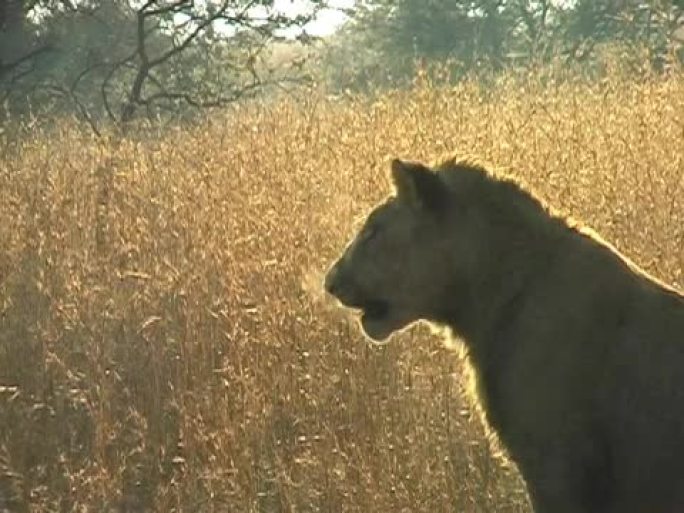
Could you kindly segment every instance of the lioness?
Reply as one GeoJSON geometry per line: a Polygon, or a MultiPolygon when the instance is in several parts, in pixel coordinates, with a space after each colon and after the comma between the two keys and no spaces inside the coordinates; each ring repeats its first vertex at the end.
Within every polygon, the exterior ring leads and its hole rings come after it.
{"type": "Polygon", "coordinates": [[[520,469],[536,513],[684,513],[684,297],[646,274],[609,245],[554,214],[513,180],[498,178],[482,166],[451,159],[432,169],[420,163],[395,159],[390,168],[396,192],[370,213],[362,229],[327,273],[324,287],[345,306],[360,310],[362,328],[371,339],[381,340],[421,319],[445,326],[464,342],[477,377],[479,397],[488,422],[520,469]]]}

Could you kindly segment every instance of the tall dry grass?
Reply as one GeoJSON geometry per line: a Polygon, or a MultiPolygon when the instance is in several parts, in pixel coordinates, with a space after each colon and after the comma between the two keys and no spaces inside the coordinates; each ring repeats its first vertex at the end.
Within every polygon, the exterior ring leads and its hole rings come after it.
{"type": "Polygon", "coordinates": [[[492,456],[480,425],[462,394],[461,363],[420,327],[379,348],[365,342],[355,324],[321,295],[320,276],[370,205],[388,193],[387,162],[393,156],[432,160],[447,151],[471,152],[511,168],[552,204],[590,224],[646,269],[673,285],[684,288],[684,82],[683,77],[632,79],[617,74],[599,83],[504,77],[487,90],[472,82],[445,88],[423,80],[411,90],[388,93],[375,99],[330,100],[321,95],[236,110],[195,129],[171,130],[158,139],[97,141],[68,123],[53,132],[38,131],[18,144],[4,143],[0,164],[0,507],[11,511],[320,512],[522,512],[530,509],[515,470],[492,456]]]}

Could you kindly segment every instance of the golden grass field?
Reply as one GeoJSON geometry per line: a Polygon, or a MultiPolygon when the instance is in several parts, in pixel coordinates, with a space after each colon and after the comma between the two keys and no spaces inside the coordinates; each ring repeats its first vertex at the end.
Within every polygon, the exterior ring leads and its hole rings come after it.
{"type": "Polygon", "coordinates": [[[424,327],[418,327],[379,348],[364,341],[354,321],[321,293],[321,276],[372,204],[389,193],[388,162],[394,156],[431,161],[454,150],[474,154],[512,171],[558,209],[586,222],[649,272],[680,289],[684,287],[684,82],[683,76],[629,78],[617,72],[594,84],[575,79],[555,82],[541,76],[503,77],[489,90],[471,81],[448,87],[420,79],[412,90],[385,93],[375,98],[330,99],[319,93],[236,109],[193,128],[167,130],[160,138],[98,140],[67,121],[50,130],[36,130],[20,143],[4,142],[0,154],[0,511],[23,512],[416,512],[528,512],[530,506],[515,470],[493,454],[477,417],[464,395],[463,362],[424,327]]]}

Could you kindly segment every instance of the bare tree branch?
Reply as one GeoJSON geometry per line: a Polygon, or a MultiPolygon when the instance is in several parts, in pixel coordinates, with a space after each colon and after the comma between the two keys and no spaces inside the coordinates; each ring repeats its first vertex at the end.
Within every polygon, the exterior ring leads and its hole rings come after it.
{"type": "Polygon", "coordinates": [[[135,58],[135,54],[131,54],[115,63],[110,69],[104,78],[101,85],[101,95],[103,100],[103,104],[110,120],[118,123],[118,119],[114,113],[113,113],[107,92],[111,81],[114,75],[123,67],[127,64],[132,64],[135,58]]]}
{"type": "MultiPolygon", "coordinates": [[[[254,17],[249,11],[259,3],[255,0],[251,0],[243,4],[238,12],[229,12],[236,2],[229,0],[223,0],[210,14],[204,15],[188,12],[189,20],[186,24],[193,23],[193,27],[181,41],[156,57],[152,58],[148,55],[147,43],[149,34],[154,31],[146,31],[146,23],[149,18],[186,11],[195,4],[190,0],[180,0],[152,9],[158,3],[154,0],[149,0],[136,12],[137,26],[137,45],[135,56],[139,64],[126,101],[121,108],[120,122],[126,123],[132,119],[138,106],[150,106],[155,100],[172,99],[182,101],[194,107],[199,105],[212,106],[214,102],[197,101],[190,93],[156,93],[143,98],[143,90],[146,82],[156,83],[151,77],[153,69],[162,65],[183,52],[192,44],[214,23],[219,20],[231,25],[248,28],[260,34],[265,40],[262,45],[258,45],[253,54],[247,60],[246,70],[252,75],[253,83],[245,87],[250,90],[260,86],[261,82],[253,66],[254,60],[253,56],[262,51],[268,39],[273,38],[273,28],[268,25],[274,23],[280,27],[297,25],[310,19],[321,6],[316,6],[311,16],[295,20],[281,16],[254,17]]],[[[221,99],[218,103],[224,104],[235,100],[238,96],[233,95],[228,98],[221,99]]],[[[111,115],[111,109],[107,104],[107,112],[111,115]]],[[[161,90],[157,81],[156,86],[161,90]]]]}
{"type": "Polygon", "coordinates": [[[13,61],[8,63],[4,63],[0,61],[0,79],[2,79],[26,62],[34,59],[40,55],[55,50],[51,45],[43,45],[28,52],[28,53],[13,61]]]}
{"type": "MultiPolygon", "coordinates": [[[[147,16],[158,16],[163,14],[176,13],[183,12],[187,8],[192,7],[194,4],[193,0],[178,0],[178,1],[163,7],[157,9],[149,10],[145,7],[141,8],[147,16]]],[[[146,4],[149,8],[149,4],[153,4],[157,2],[153,1],[146,4]]]]}
{"type": "MultiPolygon", "coordinates": [[[[74,111],[92,127],[94,133],[99,134],[101,119],[124,125],[135,117],[139,109],[151,116],[165,115],[172,110],[179,111],[185,106],[195,109],[219,107],[296,79],[264,67],[264,77],[260,76],[261,57],[271,43],[284,37],[278,31],[292,27],[301,27],[315,16],[326,0],[317,1],[306,15],[288,17],[273,8],[272,3],[261,0],[142,0],[133,9],[130,4],[98,0],[37,0],[53,12],[47,14],[45,26],[58,59],[35,62],[42,53],[53,50],[52,45],[36,48],[15,62],[0,64],[0,98],[25,97],[35,93],[39,103],[44,98],[46,108],[56,111],[65,107],[74,111]],[[40,76],[31,84],[25,76],[38,70],[40,64],[40,76]],[[90,33],[100,35],[104,37],[90,47],[90,33]],[[82,25],[83,32],[74,30],[82,25]]],[[[303,70],[291,68],[289,75],[303,74],[303,70]]]]}
{"type": "Polygon", "coordinates": [[[51,84],[44,87],[47,91],[51,91],[69,99],[75,106],[79,114],[88,124],[93,132],[99,138],[103,137],[95,121],[87,108],[80,100],[73,87],[68,89],[62,85],[56,84],[51,84]]]}

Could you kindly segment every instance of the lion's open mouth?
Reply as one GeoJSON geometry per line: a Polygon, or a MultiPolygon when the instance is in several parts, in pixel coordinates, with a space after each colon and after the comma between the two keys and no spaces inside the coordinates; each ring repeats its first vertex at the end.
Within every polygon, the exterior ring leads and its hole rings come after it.
{"type": "Polygon", "coordinates": [[[371,299],[363,297],[340,294],[335,295],[343,306],[356,310],[360,313],[360,323],[365,333],[372,339],[378,341],[386,339],[394,331],[403,327],[411,321],[411,317],[407,315],[404,309],[399,308],[386,300],[377,298],[371,299]]]}
{"type": "Polygon", "coordinates": [[[365,316],[375,319],[381,319],[387,316],[390,310],[389,302],[381,299],[370,299],[357,295],[355,296],[338,294],[337,298],[343,306],[360,311],[365,316]]]}
{"type": "Polygon", "coordinates": [[[358,306],[363,312],[364,316],[371,318],[375,320],[380,320],[387,316],[390,310],[389,305],[386,301],[380,300],[369,300],[358,306]]]}
{"type": "Polygon", "coordinates": [[[360,320],[361,325],[367,336],[376,341],[382,341],[389,337],[393,332],[406,326],[411,320],[404,310],[383,300],[367,301],[361,308],[362,314],[360,320]]]}

